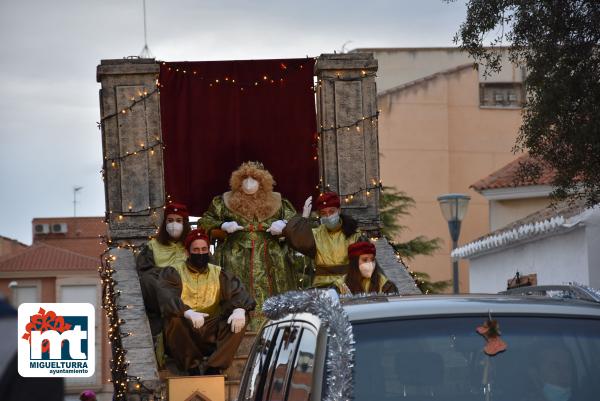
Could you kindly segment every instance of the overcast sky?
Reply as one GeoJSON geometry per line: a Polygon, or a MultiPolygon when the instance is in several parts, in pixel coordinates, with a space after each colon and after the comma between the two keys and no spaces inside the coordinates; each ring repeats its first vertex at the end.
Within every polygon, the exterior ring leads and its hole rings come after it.
{"type": "MultiPolygon", "coordinates": [[[[139,55],[144,45],[142,0],[53,0],[1,0],[0,9],[0,235],[31,244],[31,220],[35,217],[73,216],[73,186],[83,186],[78,196],[77,216],[102,216],[104,212],[104,190],[100,175],[102,153],[100,133],[95,125],[99,118],[98,87],[95,78],[96,67],[102,59],[139,55]]],[[[464,1],[448,4],[442,0],[292,1],[281,0],[257,1],[146,0],[149,49],[157,59],[169,61],[192,61],[304,57],[339,51],[345,42],[351,41],[345,48],[452,46],[452,38],[465,14],[464,1]]]]}

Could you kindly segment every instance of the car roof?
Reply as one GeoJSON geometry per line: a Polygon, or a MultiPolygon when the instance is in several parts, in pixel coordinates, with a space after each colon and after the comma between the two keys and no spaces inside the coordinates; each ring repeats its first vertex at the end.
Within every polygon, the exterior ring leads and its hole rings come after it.
{"type": "Polygon", "coordinates": [[[498,314],[523,315],[551,315],[567,317],[572,316],[578,316],[600,319],[600,303],[577,300],[534,296],[504,295],[433,295],[411,296],[365,296],[342,298],[341,302],[348,315],[350,321],[354,322],[367,320],[396,318],[453,316],[498,314]]]}

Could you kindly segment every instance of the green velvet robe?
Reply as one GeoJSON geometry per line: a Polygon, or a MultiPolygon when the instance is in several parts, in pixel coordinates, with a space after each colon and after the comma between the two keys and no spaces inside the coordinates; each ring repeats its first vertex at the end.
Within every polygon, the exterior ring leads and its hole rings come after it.
{"type": "Polygon", "coordinates": [[[247,219],[229,209],[221,195],[214,198],[209,208],[199,221],[198,224],[209,232],[213,229],[219,229],[224,222],[235,221],[245,229],[228,235],[224,242],[218,245],[215,252],[215,264],[238,277],[257,302],[257,311],[261,311],[264,300],[270,296],[298,288],[298,281],[295,272],[290,265],[290,251],[283,237],[271,235],[267,230],[275,220],[287,220],[294,216],[296,212],[290,202],[285,199],[281,199],[281,205],[275,214],[261,221],[247,219]]]}

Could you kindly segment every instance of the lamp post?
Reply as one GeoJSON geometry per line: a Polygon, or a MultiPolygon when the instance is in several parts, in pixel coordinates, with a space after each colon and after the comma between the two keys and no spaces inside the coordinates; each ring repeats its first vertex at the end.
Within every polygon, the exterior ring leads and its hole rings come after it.
{"type": "MultiPolygon", "coordinates": [[[[447,220],[450,234],[452,241],[452,250],[454,250],[457,246],[460,233],[461,223],[465,216],[470,198],[470,196],[462,194],[446,194],[438,197],[437,199],[440,205],[441,210],[444,217],[447,220]]],[[[452,263],[453,265],[453,291],[456,295],[459,291],[458,270],[458,260],[454,259],[452,263]]]]}

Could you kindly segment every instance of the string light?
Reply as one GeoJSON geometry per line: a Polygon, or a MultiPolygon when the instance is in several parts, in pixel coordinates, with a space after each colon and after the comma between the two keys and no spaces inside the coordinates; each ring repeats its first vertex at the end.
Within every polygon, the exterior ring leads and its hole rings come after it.
{"type": "MultiPolygon", "coordinates": [[[[378,181],[372,178],[372,182],[374,184],[365,188],[361,188],[354,192],[350,193],[342,194],[338,194],[339,197],[344,200],[345,203],[349,203],[353,201],[355,197],[364,192],[367,197],[371,196],[373,191],[378,190],[383,193],[383,184],[381,180],[378,181]]],[[[320,179],[320,184],[315,187],[320,190],[320,195],[327,191],[331,191],[330,185],[323,185],[323,178],[320,179]]]]}
{"type": "Polygon", "coordinates": [[[115,400],[126,400],[127,396],[127,391],[126,384],[128,381],[127,368],[123,361],[126,352],[121,343],[122,335],[120,328],[124,321],[118,317],[117,293],[115,289],[116,282],[113,278],[114,269],[112,267],[111,263],[117,260],[115,256],[110,254],[111,247],[109,247],[100,255],[101,265],[98,269],[102,284],[102,304],[106,314],[109,323],[108,336],[112,351],[111,370],[111,380],[114,385],[115,395],[114,393],[115,400]]]}
{"type": "Polygon", "coordinates": [[[129,112],[134,112],[133,108],[139,103],[144,102],[150,97],[158,93],[159,93],[159,85],[157,82],[157,86],[150,92],[145,91],[138,94],[140,95],[138,99],[133,98],[134,100],[126,107],[115,112],[102,117],[100,121],[97,124],[99,128],[103,125],[103,123],[107,120],[117,116],[120,114],[126,114],[129,112]]]}
{"type": "MultiPolygon", "coordinates": [[[[303,71],[304,65],[300,64],[296,71],[289,68],[286,64],[282,63],[279,65],[282,75],[278,77],[272,76],[265,73],[257,75],[256,79],[243,82],[230,76],[226,75],[221,78],[214,78],[208,79],[196,70],[193,70],[191,75],[192,79],[200,81],[205,81],[209,87],[238,85],[241,86],[240,90],[243,91],[243,87],[249,87],[267,84],[272,85],[281,84],[285,82],[285,80],[293,78],[290,74],[295,72],[299,73],[303,71]]],[[[170,73],[175,74],[179,73],[186,74],[188,71],[173,66],[173,65],[163,61],[162,64],[170,73]]],[[[165,87],[165,84],[156,82],[159,87],[165,87]]]]}
{"type": "Polygon", "coordinates": [[[373,77],[377,77],[377,74],[374,72],[368,72],[364,70],[361,71],[361,76],[359,77],[348,77],[344,78],[343,74],[339,72],[336,72],[335,77],[322,77],[319,82],[324,81],[334,82],[339,81],[361,81],[365,79],[366,78],[373,77]]]}
{"type": "Polygon", "coordinates": [[[106,236],[102,236],[103,240],[107,247],[100,257],[101,264],[98,268],[102,286],[102,305],[109,323],[108,332],[108,339],[112,349],[111,370],[111,377],[108,381],[113,383],[114,389],[113,399],[117,401],[126,401],[132,392],[146,396],[141,399],[165,399],[164,389],[155,390],[145,386],[141,377],[128,375],[127,371],[130,361],[125,359],[127,352],[122,345],[122,339],[136,334],[131,331],[123,331],[122,326],[127,322],[118,316],[118,311],[131,308],[131,305],[119,305],[117,300],[121,292],[114,288],[118,283],[113,277],[114,270],[111,265],[117,260],[116,255],[109,253],[114,249],[133,249],[135,253],[141,247],[128,243],[116,243],[106,236]]]}
{"type": "Polygon", "coordinates": [[[321,133],[334,130],[346,129],[346,131],[350,131],[351,128],[355,128],[358,131],[360,131],[360,124],[367,122],[369,122],[374,126],[378,120],[378,117],[381,111],[377,111],[375,114],[368,116],[363,116],[354,122],[350,124],[346,125],[340,125],[336,126],[332,124],[328,127],[325,127],[322,123],[320,126],[321,130],[320,131],[321,133]]]}
{"type": "Polygon", "coordinates": [[[117,168],[118,166],[117,161],[121,161],[129,157],[139,155],[149,151],[150,155],[154,155],[155,151],[154,149],[158,147],[166,148],[161,140],[158,140],[150,146],[146,146],[145,144],[140,144],[141,149],[137,149],[134,151],[129,151],[122,155],[111,157],[108,156],[104,158],[106,162],[110,162],[112,168],[117,168]]]}

